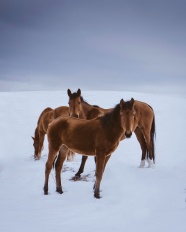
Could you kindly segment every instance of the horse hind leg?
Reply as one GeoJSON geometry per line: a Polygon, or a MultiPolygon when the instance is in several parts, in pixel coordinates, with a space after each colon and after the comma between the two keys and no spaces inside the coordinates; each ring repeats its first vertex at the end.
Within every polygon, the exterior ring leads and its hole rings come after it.
{"type": "Polygon", "coordinates": [[[141,160],[140,165],[139,167],[141,168],[145,167],[145,162],[147,151],[147,145],[143,134],[139,127],[137,127],[134,132],[137,138],[137,139],[140,144],[142,152],[141,160]]]}
{"type": "Polygon", "coordinates": [[[62,189],[61,180],[61,172],[63,164],[69,151],[69,149],[67,147],[63,146],[62,146],[59,152],[59,154],[57,160],[55,164],[56,180],[56,191],[61,194],[63,193],[62,189]]]}
{"type": "Polygon", "coordinates": [[[154,154],[152,140],[151,142],[150,130],[146,130],[142,129],[142,133],[143,132],[147,147],[148,161],[149,165],[147,166],[150,168],[154,168],[154,154]]]}

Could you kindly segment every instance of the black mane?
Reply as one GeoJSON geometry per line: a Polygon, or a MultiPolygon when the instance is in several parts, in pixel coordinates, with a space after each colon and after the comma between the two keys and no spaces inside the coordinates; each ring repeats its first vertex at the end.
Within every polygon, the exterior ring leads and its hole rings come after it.
{"type": "Polygon", "coordinates": [[[120,104],[117,104],[114,109],[110,112],[106,113],[104,116],[100,117],[101,124],[104,126],[112,126],[113,122],[115,122],[117,118],[117,116],[120,110],[120,104]]]}

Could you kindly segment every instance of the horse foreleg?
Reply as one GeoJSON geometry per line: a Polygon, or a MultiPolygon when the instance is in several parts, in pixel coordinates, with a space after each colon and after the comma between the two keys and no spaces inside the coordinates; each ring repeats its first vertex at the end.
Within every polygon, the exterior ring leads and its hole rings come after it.
{"type": "Polygon", "coordinates": [[[76,172],[75,177],[79,177],[79,179],[82,173],[83,173],[85,164],[88,157],[89,156],[82,156],[81,164],[79,169],[77,173],[76,172]]]}
{"type": "Polygon", "coordinates": [[[63,146],[62,146],[59,152],[59,154],[55,165],[56,179],[56,191],[61,194],[63,193],[62,189],[61,180],[61,170],[64,162],[69,151],[69,149],[67,147],[63,146]]]}
{"type": "Polygon", "coordinates": [[[137,127],[134,132],[136,136],[138,141],[140,144],[142,152],[141,161],[140,166],[138,167],[143,168],[145,165],[145,160],[147,152],[147,145],[143,134],[140,128],[138,127],[137,127]]]}
{"type": "Polygon", "coordinates": [[[46,163],[45,172],[45,177],[44,190],[44,194],[47,195],[48,193],[48,187],[49,175],[51,171],[54,160],[57,154],[57,151],[55,151],[51,149],[49,149],[48,159],[46,163]]]}
{"type": "Polygon", "coordinates": [[[100,198],[100,184],[102,179],[103,171],[104,173],[105,162],[106,156],[104,155],[98,155],[100,154],[96,155],[96,181],[94,187],[94,197],[98,199],[100,198]]]}

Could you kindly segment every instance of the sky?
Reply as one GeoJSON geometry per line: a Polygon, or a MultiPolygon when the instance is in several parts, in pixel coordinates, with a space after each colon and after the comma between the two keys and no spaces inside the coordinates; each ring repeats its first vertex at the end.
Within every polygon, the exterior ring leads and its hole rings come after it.
{"type": "Polygon", "coordinates": [[[186,93],[186,2],[182,0],[159,0],[155,1],[147,0],[79,0],[0,0],[0,91],[58,90],[74,89],[95,90],[144,91],[177,92],[186,93]]]}

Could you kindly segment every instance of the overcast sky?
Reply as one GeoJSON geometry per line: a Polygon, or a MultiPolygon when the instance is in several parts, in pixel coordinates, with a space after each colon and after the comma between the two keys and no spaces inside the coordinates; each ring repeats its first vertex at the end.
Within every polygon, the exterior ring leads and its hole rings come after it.
{"type": "Polygon", "coordinates": [[[0,0],[0,91],[41,90],[65,90],[70,87],[73,91],[79,88],[83,90],[137,90],[142,91],[146,89],[151,91],[169,89],[173,91],[186,92],[186,0],[85,0],[0,0]]]}

